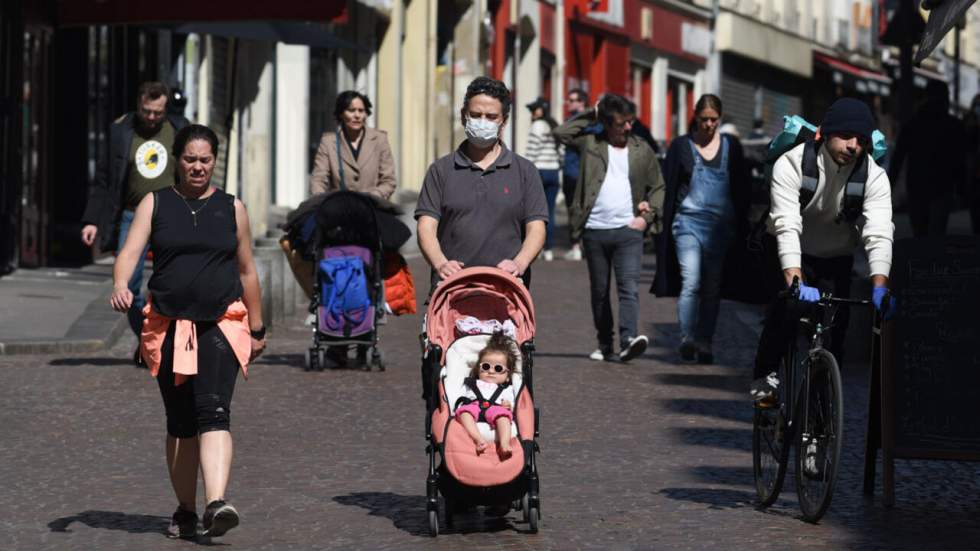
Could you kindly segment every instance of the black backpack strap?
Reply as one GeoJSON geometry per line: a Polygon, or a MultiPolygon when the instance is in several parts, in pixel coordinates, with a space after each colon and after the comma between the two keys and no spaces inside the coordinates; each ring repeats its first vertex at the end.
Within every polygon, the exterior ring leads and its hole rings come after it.
{"type": "Polygon", "coordinates": [[[346,191],[346,186],[344,174],[343,163],[341,155],[341,143],[340,141],[342,138],[341,134],[342,132],[338,130],[336,133],[336,148],[338,164],[339,174],[340,177],[339,182],[339,190],[346,191]]]}
{"type": "Polygon", "coordinates": [[[801,171],[802,175],[799,200],[801,213],[811,202],[815,195],[819,180],[819,170],[817,156],[819,145],[811,139],[805,142],[801,167],[801,171]]]}
{"type": "Polygon", "coordinates": [[[866,153],[859,156],[859,157],[848,179],[841,201],[840,210],[837,219],[838,224],[843,220],[853,224],[863,213],[863,205],[868,174],[868,161],[866,153]]]}

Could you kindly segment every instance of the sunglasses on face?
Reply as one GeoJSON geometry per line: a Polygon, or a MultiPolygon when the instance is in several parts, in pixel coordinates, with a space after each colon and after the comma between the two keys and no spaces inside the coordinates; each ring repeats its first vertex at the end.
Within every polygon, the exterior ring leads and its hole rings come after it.
{"type": "Polygon", "coordinates": [[[503,373],[509,371],[508,368],[499,364],[492,365],[486,362],[480,363],[480,369],[485,372],[490,372],[491,370],[496,373],[503,373]]]}

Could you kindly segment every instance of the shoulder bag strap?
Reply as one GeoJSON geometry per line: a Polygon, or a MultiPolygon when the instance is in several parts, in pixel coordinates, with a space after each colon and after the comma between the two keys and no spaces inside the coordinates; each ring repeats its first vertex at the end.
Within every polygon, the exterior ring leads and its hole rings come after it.
{"type": "Polygon", "coordinates": [[[345,191],[347,189],[345,181],[343,163],[341,155],[341,131],[338,130],[336,133],[336,148],[338,164],[339,174],[340,175],[339,186],[340,190],[345,191]]]}

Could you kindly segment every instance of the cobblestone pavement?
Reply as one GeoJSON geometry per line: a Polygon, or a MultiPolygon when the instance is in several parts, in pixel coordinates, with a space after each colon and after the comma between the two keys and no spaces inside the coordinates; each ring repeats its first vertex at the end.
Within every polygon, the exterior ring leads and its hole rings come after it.
{"type": "MultiPolygon", "coordinates": [[[[980,546],[978,464],[899,461],[897,472],[897,506],[890,511],[861,495],[866,371],[853,366],[844,371],[847,390],[845,463],[831,511],[819,526],[800,521],[791,484],[776,505],[764,513],[755,509],[751,470],[751,412],[745,398],[755,337],[727,302],[723,307],[717,345],[718,366],[687,366],[676,364],[675,301],[642,295],[642,325],[654,340],[646,355],[628,365],[590,362],[585,356],[594,348],[584,263],[558,262],[536,264],[532,288],[539,316],[536,393],[542,412],[541,456],[542,531],[531,536],[514,512],[505,519],[488,519],[475,512],[458,520],[456,529],[431,540],[426,534],[424,503],[426,460],[419,383],[418,316],[392,320],[382,332],[388,367],[384,373],[347,370],[307,373],[301,367],[308,336],[298,319],[271,334],[269,349],[237,389],[232,411],[236,450],[229,497],[242,513],[243,525],[214,543],[233,549],[528,549],[829,548],[833,549],[964,548],[980,546]]],[[[125,339],[108,354],[73,357],[29,356],[0,358],[0,549],[191,549],[194,543],[166,540],[161,534],[175,505],[165,472],[163,410],[156,386],[146,373],[128,365],[133,342],[125,339]]],[[[419,282],[425,273],[417,259],[412,264],[419,282]]],[[[643,290],[652,277],[649,259],[643,290]]]]}

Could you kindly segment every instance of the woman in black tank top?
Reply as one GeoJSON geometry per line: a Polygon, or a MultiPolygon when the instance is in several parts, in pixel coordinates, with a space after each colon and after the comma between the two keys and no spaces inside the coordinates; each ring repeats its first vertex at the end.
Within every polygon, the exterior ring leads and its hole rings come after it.
{"type": "Polygon", "coordinates": [[[246,373],[247,364],[265,348],[259,285],[251,249],[251,234],[244,204],[210,184],[218,150],[217,136],[207,127],[192,124],[176,133],[172,154],[177,160],[176,185],[147,195],[138,206],[128,237],[114,264],[114,291],[110,301],[116,311],[127,312],[134,297],[126,285],[147,242],[154,254],[154,272],[148,284],[151,300],[145,309],[140,351],[160,387],[167,415],[167,461],[178,504],[167,535],[192,539],[197,533],[196,494],[198,469],[202,471],[207,505],[203,517],[204,534],[215,538],[238,524],[238,512],[224,500],[231,463],[230,404],[239,368],[246,373]]]}

